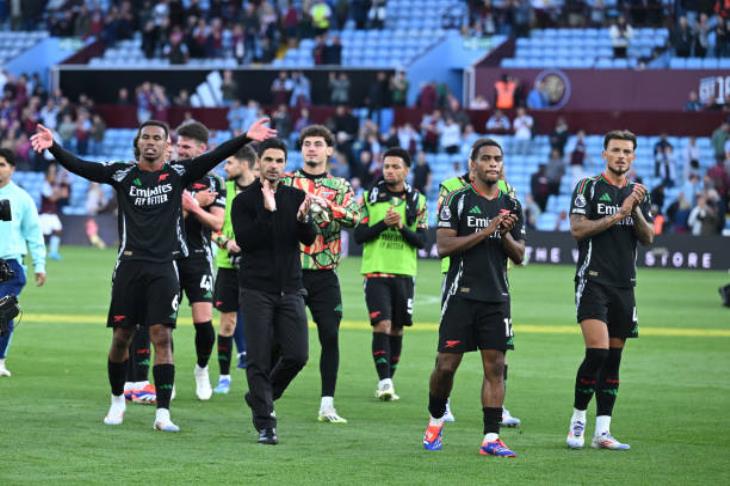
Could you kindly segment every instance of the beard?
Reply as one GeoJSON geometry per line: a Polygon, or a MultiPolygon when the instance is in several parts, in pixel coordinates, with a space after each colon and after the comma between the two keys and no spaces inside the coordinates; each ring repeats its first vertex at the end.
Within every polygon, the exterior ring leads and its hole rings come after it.
{"type": "Polygon", "coordinates": [[[613,168],[609,166],[608,170],[615,175],[620,176],[625,174],[629,172],[630,168],[631,167],[621,168],[613,168]]]}
{"type": "Polygon", "coordinates": [[[321,163],[317,161],[313,160],[304,160],[306,161],[304,163],[308,166],[313,168],[319,166],[321,163]]]}

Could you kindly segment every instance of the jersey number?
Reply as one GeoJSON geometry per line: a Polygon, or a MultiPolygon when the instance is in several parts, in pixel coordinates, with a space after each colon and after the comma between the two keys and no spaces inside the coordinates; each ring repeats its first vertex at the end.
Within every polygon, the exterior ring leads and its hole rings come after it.
{"type": "Polygon", "coordinates": [[[505,330],[505,336],[508,337],[513,337],[512,322],[511,318],[504,318],[505,330]]]}
{"type": "Polygon", "coordinates": [[[201,277],[200,288],[204,290],[209,292],[212,291],[212,276],[208,275],[205,275],[201,277]]]}

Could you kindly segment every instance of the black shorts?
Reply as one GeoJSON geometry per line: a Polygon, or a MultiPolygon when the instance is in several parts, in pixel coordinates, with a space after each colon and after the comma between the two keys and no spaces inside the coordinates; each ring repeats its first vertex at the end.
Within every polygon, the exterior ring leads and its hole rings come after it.
{"type": "Polygon", "coordinates": [[[217,276],[215,280],[214,305],[217,310],[224,313],[237,312],[239,305],[239,295],[237,269],[229,268],[218,268],[217,276]]]}
{"type": "Polygon", "coordinates": [[[310,310],[313,319],[317,325],[320,332],[325,331],[337,332],[342,316],[342,305],[341,294],[338,277],[333,270],[306,270],[302,271],[304,287],[307,293],[305,297],[305,304],[310,310]]]}
{"type": "Polygon", "coordinates": [[[174,328],[176,324],[180,295],[180,287],[176,262],[154,263],[143,261],[124,261],[119,263],[112,276],[112,297],[108,314],[107,327],[120,327],[129,328],[137,325],[148,326],[155,324],[162,324],[174,328]]]}
{"type": "Polygon", "coordinates": [[[468,299],[457,296],[449,296],[443,305],[439,333],[438,353],[456,353],[460,354],[478,349],[491,349],[504,351],[514,349],[512,324],[509,301],[503,302],[485,302],[468,299]]]}
{"type": "Polygon", "coordinates": [[[412,321],[414,294],[414,278],[405,276],[395,277],[366,277],[364,283],[366,303],[371,323],[373,326],[384,320],[390,320],[392,327],[399,328],[412,325],[412,321]]]}
{"type": "Polygon", "coordinates": [[[213,303],[213,271],[210,263],[205,257],[199,256],[190,257],[178,260],[178,266],[180,274],[180,287],[187,297],[190,304],[201,302],[213,303]]]}
{"type": "Polygon", "coordinates": [[[630,287],[626,288],[614,287],[587,280],[576,282],[576,297],[577,319],[578,323],[588,319],[596,319],[607,324],[609,336],[623,339],[630,338],[637,338],[639,334],[638,318],[634,293],[634,289],[630,287]]]}

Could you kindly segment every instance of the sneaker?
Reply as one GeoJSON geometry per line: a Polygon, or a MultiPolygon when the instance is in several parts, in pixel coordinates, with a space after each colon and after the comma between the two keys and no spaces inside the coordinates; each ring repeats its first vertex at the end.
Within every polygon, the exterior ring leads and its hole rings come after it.
{"type": "Polygon", "coordinates": [[[121,425],[123,422],[124,415],[126,407],[126,403],[125,399],[123,395],[118,397],[112,395],[111,400],[111,404],[108,412],[104,418],[103,423],[107,425],[121,425]]]}
{"type": "Polygon", "coordinates": [[[450,402],[447,400],[445,412],[443,416],[443,420],[446,422],[454,422],[456,421],[450,407],[450,402]]]}
{"type": "Polygon", "coordinates": [[[479,451],[480,455],[485,455],[499,457],[508,457],[512,458],[517,457],[515,453],[505,445],[501,438],[493,441],[484,441],[481,446],[479,451]]]}
{"type": "Polygon", "coordinates": [[[1,359],[0,362],[0,377],[11,377],[11,373],[7,368],[5,364],[5,359],[1,359]]]}
{"type": "Polygon", "coordinates": [[[228,394],[230,390],[231,382],[231,377],[226,377],[220,376],[218,384],[213,391],[213,393],[218,394],[228,394]]]}
{"type": "Polygon", "coordinates": [[[171,421],[169,410],[165,409],[157,409],[156,413],[156,417],[155,421],[153,425],[154,430],[166,432],[171,432],[176,433],[180,431],[179,427],[171,421]]]}
{"type": "Polygon", "coordinates": [[[62,260],[62,256],[58,253],[57,253],[53,252],[55,253],[50,253],[48,254],[48,258],[55,261],[60,261],[62,260]]]}
{"type": "Polygon", "coordinates": [[[338,424],[346,424],[347,420],[343,417],[339,416],[334,408],[329,409],[325,410],[320,409],[318,417],[318,422],[326,422],[338,424]]]}
{"type": "Polygon", "coordinates": [[[442,445],[443,422],[439,425],[429,424],[425,432],[423,440],[423,446],[425,450],[433,451],[437,451],[442,450],[443,443],[442,445]]]}
{"type": "Polygon", "coordinates": [[[244,352],[238,354],[238,358],[237,367],[239,369],[246,369],[247,365],[247,356],[246,352],[244,352]]]}
{"type": "Polygon", "coordinates": [[[511,428],[519,427],[521,423],[520,419],[511,415],[509,411],[505,408],[503,408],[502,419],[500,423],[501,426],[511,428]]]}
{"type": "Polygon", "coordinates": [[[149,383],[142,388],[131,391],[131,401],[134,403],[146,405],[152,405],[156,404],[156,389],[154,384],[149,383]]]}
{"type": "Polygon", "coordinates": [[[278,437],[276,433],[276,428],[263,428],[259,433],[258,443],[266,445],[274,445],[278,444],[278,437]]]}
{"type": "Polygon", "coordinates": [[[194,375],[196,384],[196,395],[199,400],[205,401],[210,399],[213,393],[212,388],[210,382],[209,374],[207,366],[202,368],[196,364],[194,371],[194,375]]]}
{"type": "Polygon", "coordinates": [[[569,448],[576,449],[580,449],[584,447],[584,443],[585,423],[579,420],[571,420],[569,431],[566,441],[569,448]]]}
{"type": "Polygon", "coordinates": [[[598,449],[621,450],[629,450],[631,445],[622,443],[613,437],[610,433],[607,432],[602,434],[594,436],[591,443],[591,447],[598,449]]]}
{"type": "Polygon", "coordinates": [[[378,388],[375,393],[375,397],[383,401],[392,401],[399,400],[399,396],[395,392],[393,384],[391,380],[384,380],[379,383],[378,388]]]}

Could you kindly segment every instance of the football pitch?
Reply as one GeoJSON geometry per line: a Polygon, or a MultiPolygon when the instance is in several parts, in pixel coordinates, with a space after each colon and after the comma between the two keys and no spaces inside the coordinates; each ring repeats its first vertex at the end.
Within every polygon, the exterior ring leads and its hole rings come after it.
{"type": "MultiPolygon", "coordinates": [[[[246,388],[244,372],[234,369],[231,394],[200,403],[194,396],[194,344],[189,308],[185,302],[175,337],[177,398],[172,404],[172,418],[183,430],[178,435],[153,432],[154,407],[129,404],[123,426],[111,427],[101,424],[110,399],[105,362],[111,335],[105,323],[115,251],[64,247],[64,261],[48,263],[48,285],[39,289],[29,283],[21,298],[24,314],[11,348],[8,365],[14,377],[0,380],[0,481],[1,485],[32,483],[129,483],[140,481],[156,484],[205,483],[385,484],[598,483],[651,484],[664,483],[727,484],[730,479],[730,311],[720,305],[717,288],[730,280],[726,272],[693,272],[639,269],[637,295],[641,339],[629,341],[623,357],[620,388],[612,431],[621,441],[631,443],[631,451],[567,450],[564,441],[571,412],[575,372],[583,354],[582,338],[574,321],[572,266],[532,266],[511,270],[515,351],[509,354],[509,377],[506,407],[523,422],[520,429],[503,429],[502,438],[519,456],[515,459],[484,458],[477,453],[482,437],[481,364],[476,353],[467,355],[457,375],[451,403],[457,422],[445,425],[443,452],[425,452],[420,444],[427,420],[428,378],[434,362],[439,310],[440,275],[437,261],[419,261],[413,328],[406,330],[401,363],[394,380],[401,401],[381,403],[373,397],[377,380],[371,356],[371,342],[357,257],[344,260],[340,273],[344,303],[340,369],[336,399],[337,411],[350,421],[344,426],[316,422],[319,400],[319,346],[315,329],[310,328],[310,362],[277,404],[279,446],[260,446],[242,397],[246,388]]],[[[588,435],[593,433],[595,404],[589,406],[588,435]]],[[[211,362],[211,379],[217,381],[218,367],[214,352],[211,362]]]]}

